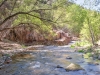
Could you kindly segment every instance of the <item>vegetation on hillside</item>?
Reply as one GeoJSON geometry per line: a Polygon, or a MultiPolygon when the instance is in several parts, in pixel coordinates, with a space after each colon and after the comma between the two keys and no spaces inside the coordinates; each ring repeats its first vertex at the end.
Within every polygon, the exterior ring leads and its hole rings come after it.
{"type": "Polygon", "coordinates": [[[33,39],[28,36],[28,32],[29,33],[31,33],[30,35],[31,37],[33,33],[37,33],[38,35],[36,36],[40,36],[43,37],[43,36],[47,37],[50,33],[54,35],[55,34],[51,33],[52,31],[52,29],[60,29],[66,32],[72,33],[71,34],[72,36],[76,36],[81,38],[81,40],[85,40],[94,45],[95,45],[98,40],[99,40],[100,36],[100,24],[99,26],[100,13],[96,11],[83,8],[82,6],[77,5],[65,0],[20,0],[22,1],[18,0],[0,0],[0,34],[0,38],[1,40],[5,38],[8,39],[15,41],[16,39],[16,42],[19,38],[22,43],[24,41],[22,40],[33,39]],[[27,35],[25,35],[26,33],[27,35]]]}

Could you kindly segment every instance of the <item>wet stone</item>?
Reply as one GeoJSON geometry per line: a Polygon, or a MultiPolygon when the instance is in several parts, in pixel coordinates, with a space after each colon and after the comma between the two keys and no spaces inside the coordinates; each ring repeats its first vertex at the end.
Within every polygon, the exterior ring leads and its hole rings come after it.
{"type": "Polygon", "coordinates": [[[88,62],[88,65],[94,65],[92,66],[99,65],[99,63],[97,62],[88,62]]]}
{"type": "Polygon", "coordinates": [[[58,65],[57,64],[57,68],[64,68],[62,66],[58,65]]]}
{"type": "Polygon", "coordinates": [[[73,71],[84,70],[81,66],[77,64],[71,63],[66,69],[66,71],[73,71]]]}
{"type": "Polygon", "coordinates": [[[65,58],[67,59],[71,59],[73,58],[69,56],[67,57],[65,58]]]}

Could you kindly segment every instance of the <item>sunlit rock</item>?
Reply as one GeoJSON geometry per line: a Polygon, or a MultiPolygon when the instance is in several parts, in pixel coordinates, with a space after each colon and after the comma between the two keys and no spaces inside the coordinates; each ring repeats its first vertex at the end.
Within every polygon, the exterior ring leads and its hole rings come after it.
{"type": "Polygon", "coordinates": [[[81,66],[77,64],[71,63],[66,69],[66,71],[73,71],[84,70],[81,66]]]}

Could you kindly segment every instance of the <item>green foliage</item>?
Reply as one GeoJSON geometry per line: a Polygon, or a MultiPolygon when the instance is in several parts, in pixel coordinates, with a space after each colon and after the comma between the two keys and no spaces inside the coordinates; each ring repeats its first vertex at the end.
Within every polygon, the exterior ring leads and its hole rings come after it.
{"type": "MultiPolygon", "coordinates": [[[[85,9],[78,5],[74,4],[71,3],[65,0],[7,0],[6,6],[1,9],[0,10],[0,14],[1,18],[0,19],[0,23],[2,20],[2,22],[8,17],[18,12],[30,12],[31,10],[31,13],[27,14],[21,14],[17,15],[10,19],[12,19],[11,25],[14,26],[15,26],[21,23],[32,23],[35,28],[42,33],[45,32],[47,34],[49,33],[52,28],[56,28],[68,31],[72,33],[74,33],[72,34],[81,38],[82,42],[78,42],[74,45],[70,46],[73,48],[77,46],[82,46],[87,45],[94,42],[94,43],[100,39],[100,13],[95,11],[85,9]],[[87,41],[89,42],[84,42],[87,41]],[[29,15],[30,14],[32,15],[29,15]]],[[[2,1],[0,0],[0,2],[1,4],[3,0],[2,1]]]]}
{"type": "Polygon", "coordinates": [[[73,46],[78,47],[83,47],[87,46],[87,47],[91,45],[88,41],[78,41],[74,44],[73,45],[73,46]]]}
{"type": "Polygon", "coordinates": [[[78,50],[78,52],[83,53],[84,52],[83,48],[82,50],[78,50]]]}
{"type": "Polygon", "coordinates": [[[66,12],[71,13],[68,15],[69,17],[68,16],[69,20],[68,20],[70,25],[68,26],[71,30],[72,33],[76,35],[80,35],[79,34],[83,26],[84,21],[86,16],[86,11],[83,9],[81,9],[83,8],[77,5],[74,4],[70,6],[66,9],[69,10],[66,12]]]}
{"type": "MultiPolygon", "coordinates": [[[[99,40],[100,34],[100,28],[99,30],[100,25],[99,23],[100,17],[100,13],[95,11],[84,9],[81,7],[77,5],[73,4],[74,5],[70,5],[67,9],[67,10],[66,14],[67,12],[67,17],[65,22],[66,22],[70,25],[67,26],[72,33],[76,36],[80,37],[81,39],[82,40],[87,41],[91,43],[95,42],[94,43],[98,40],[99,40]]],[[[76,44],[79,45],[81,44],[76,44]]]]}
{"type": "Polygon", "coordinates": [[[88,59],[88,58],[92,57],[92,54],[90,53],[86,53],[85,55],[84,53],[84,58],[88,59]]]}
{"type": "Polygon", "coordinates": [[[100,14],[98,12],[92,11],[87,11],[87,17],[84,22],[84,25],[82,29],[80,34],[83,35],[81,37],[84,41],[84,39],[90,41],[88,42],[92,42],[92,38],[94,38],[94,42],[97,42],[95,41],[99,40],[100,31],[98,26],[100,26],[99,23],[99,21],[100,17],[99,19],[100,14]],[[88,21],[89,19],[89,23],[88,21]],[[87,20],[87,18],[88,18],[88,19],[87,20]],[[90,31],[91,31],[91,32],[90,33],[90,31]]]}
{"type": "Polygon", "coordinates": [[[74,48],[75,48],[75,45],[72,45],[69,47],[74,48]]]}

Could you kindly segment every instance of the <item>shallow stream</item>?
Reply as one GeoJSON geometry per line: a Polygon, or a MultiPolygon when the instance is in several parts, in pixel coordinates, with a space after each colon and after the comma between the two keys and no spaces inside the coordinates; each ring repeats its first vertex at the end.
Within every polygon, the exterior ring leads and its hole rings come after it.
{"type": "Polygon", "coordinates": [[[25,53],[32,56],[30,57],[26,57],[28,56],[21,58],[17,58],[13,59],[13,60],[10,64],[6,64],[1,70],[0,68],[0,75],[100,75],[100,61],[96,60],[91,59],[93,58],[88,59],[84,59],[82,56],[82,53],[78,53],[74,51],[76,50],[70,48],[70,45],[65,45],[67,46],[44,46],[39,50],[35,50],[27,52],[25,53]],[[81,67],[85,69],[86,70],[72,71],[67,71],[64,69],[65,68],[71,63],[75,63],[80,65],[81,67]],[[73,59],[68,59],[65,57],[69,56],[73,59]],[[99,65],[94,64],[96,61],[98,64],[99,65]],[[58,65],[62,67],[64,67],[62,68],[58,67],[57,67],[58,65]]]}

